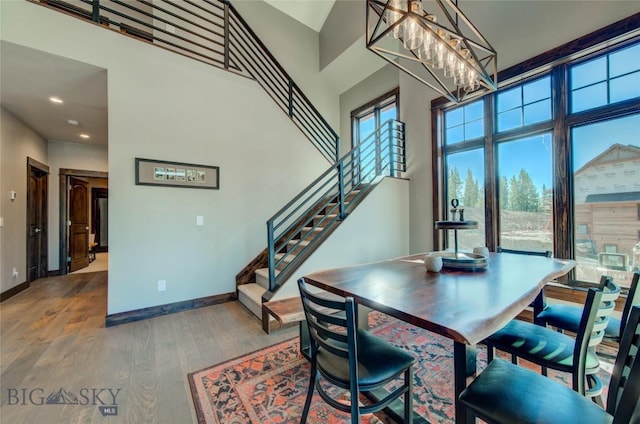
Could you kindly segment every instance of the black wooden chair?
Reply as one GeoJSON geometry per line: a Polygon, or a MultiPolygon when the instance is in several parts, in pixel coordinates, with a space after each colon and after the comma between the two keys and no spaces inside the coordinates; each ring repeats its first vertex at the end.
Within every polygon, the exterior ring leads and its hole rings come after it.
{"type": "Polygon", "coordinates": [[[351,414],[351,424],[360,423],[360,415],[378,412],[404,395],[404,423],[413,423],[413,365],[415,360],[412,354],[356,326],[356,308],[353,298],[348,297],[342,300],[328,299],[309,291],[304,280],[300,279],[298,283],[310,337],[310,352],[311,372],[309,386],[300,424],[306,423],[315,387],[323,400],[334,408],[351,414]],[[403,379],[402,384],[384,396],[381,400],[359,404],[360,395],[381,388],[391,381],[399,378],[403,379]],[[320,382],[320,377],[333,385],[349,391],[350,397],[348,401],[342,402],[326,390],[320,382]]]}
{"type": "MultiPolygon", "coordinates": [[[[541,312],[536,316],[536,324],[551,326],[561,331],[569,331],[575,333],[578,331],[580,320],[582,313],[582,307],[562,304],[549,305],[541,312]]],[[[640,292],[637,288],[640,276],[640,272],[635,272],[632,279],[621,317],[620,319],[611,317],[605,331],[604,336],[605,340],[613,341],[619,344],[620,338],[624,331],[624,327],[629,316],[630,311],[633,306],[640,306],[640,292]]]]}
{"type": "Polygon", "coordinates": [[[567,423],[596,424],[608,423],[619,424],[640,423],[640,417],[640,341],[640,307],[633,307],[623,334],[608,390],[606,411],[583,396],[560,383],[500,359],[493,360],[488,366],[461,394],[459,399],[465,406],[471,416],[475,416],[489,423],[510,424],[514,423],[529,424],[563,424],[567,423]]]}
{"type": "MultiPolygon", "coordinates": [[[[542,289],[533,302],[529,305],[533,310],[534,323],[541,325],[543,323],[536,321],[536,316],[544,310],[546,306],[546,300],[544,292],[544,289],[542,289]]],[[[524,250],[508,249],[497,246],[497,253],[509,253],[526,255],[535,256],[542,256],[550,258],[552,257],[552,252],[547,250],[548,251],[534,251],[524,250]]]]}
{"type": "Polygon", "coordinates": [[[594,348],[603,340],[604,330],[615,305],[615,300],[621,290],[610,277],[604,277],[606,281],[607,292],[595,288],[589,289],[579,328],[575,339],[569,336],[549,328],[518,320],[513,320],[504,327],[483,341],[487,346],[488,361],[492,361],[495,348],[542,366],[544,375],[547,368],[572,374],[572,388],[581,394],[593,397],[596,402],[602,403],[600,396],[602,385],[597,376],[600,364],[594,348]],[[588,383],[589,391],[584,390],[588,383]]]}

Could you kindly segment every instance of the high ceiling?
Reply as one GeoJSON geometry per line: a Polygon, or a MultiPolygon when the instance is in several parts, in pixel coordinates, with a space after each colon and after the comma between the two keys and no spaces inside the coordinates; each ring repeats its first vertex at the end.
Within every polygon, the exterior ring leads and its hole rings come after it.
{"type": "Polygon", "coordinates": [[[319,33],[336,0],[263,0],[267,3],[309,27],[319,33]]]}
{"type": "MultiPolygon", "coordinates": [[[[30,49],[3,41],[0,45],[0,98],[2,105],[46,139],[107,146],[108,126],[107,73],[105,69],[30,49]],[[57,96],[64,100],[63,104],[54,105],[47,100],[51,96],[57,96]],[[79,133],[90,134],[89,140],[80,139],[79,133]],[[79,125],[71,126],[67,120],[79,121],[79,125]]],[[[583,1],[575,0],[544,2],[529,0],[461,0],[460,5],[467,15],[491,42],[498,52],[499,68],[507,67],[632,14],[640,12],[640,3],[627,1],[583,1]]],[[[324,77],[333,83],[338,92],[342,93],[377,69],[368,69],[372,54],[364,49],[359,40],[323,70],[324,77]]],[[[263,0],[316,31],[320,31],[335,2],[357,0],[263,0]]],[[[364,0],[358,0],[365,14],[364,0]]]]}

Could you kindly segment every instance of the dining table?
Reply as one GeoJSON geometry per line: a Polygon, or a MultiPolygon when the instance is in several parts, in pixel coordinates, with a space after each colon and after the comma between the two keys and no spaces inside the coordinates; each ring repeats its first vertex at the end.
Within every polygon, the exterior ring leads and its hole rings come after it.
{"type": "MultiPolygon", "coordinates": [[[[574,260],[508,253],[489,253],[485,268],[469,270],[445,267],[439,272],[429,272],[425,267],[424,260],[425,252],[387,260],[315,272],[302,277],[306,283],[342,297],[352,297],[357,304],[376,310],[416,326],[441,335],[453,340],[454,393],[455,415],[456,424],[473,422],[458,399],[467,384],[467,377],[475,374],[475,345],[481,342],[512,320],[534,300],[546,284],[570,272],[576,265],[574,260]]],[[[416,416],[413,422],[426,422],[423,418],[416,416]]]]}

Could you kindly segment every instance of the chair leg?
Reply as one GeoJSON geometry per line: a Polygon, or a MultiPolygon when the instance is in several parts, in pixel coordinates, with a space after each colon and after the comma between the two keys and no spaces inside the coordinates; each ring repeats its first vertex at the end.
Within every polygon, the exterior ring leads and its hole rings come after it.
{"type": "Polygon", "coordinates": [[[404,422],[409,424],[413,424],[413,367],[409,367],[405,372],[404,379],[405,377],[405,383],[408,387],[407,392],[404,396],[405,396],[404,403],[404,422]]]}
{"type": "Polygon", "coordinates": [[[512,364],[517,365],[519,364],[519,358],[516,354],[512,354],[511,357],[512,364]]]}
{"type": "Polygon", "coordinates": [[[547,376],[548,374],[547,370],[548,371],[547,367],[541,367],[541,373],[543,376],[547,376]]]}
{"type": "Polygon", "coordinates": [[[490,363],[494,358],[495,350],[494,352],[494,347],[491,345],[487,345],[487,363],[490,363]]]}
{"type": "Polygon", "coordinates": [[[317,377],[317,372],[315,360],[312,360],[310,379],[306,398],[300,422],[300,424],[304,424],[306,423],[311,403],[313,396],[315,385],[317,377]]]}

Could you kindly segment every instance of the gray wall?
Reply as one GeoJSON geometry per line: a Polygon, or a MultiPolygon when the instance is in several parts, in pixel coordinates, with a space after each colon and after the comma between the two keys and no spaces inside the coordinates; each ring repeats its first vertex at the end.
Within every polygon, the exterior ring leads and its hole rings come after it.
{"type": "Polygon", "coordinates": [[[26,222],[27,156],[42,163],[47,164],[47,142],[2,106],[0,109],[0,198],[0,215],[3,219],[4,224],[0,231],[0,293],[26,281],[26,222]],[[14,190],[17,194],[15,201],[9,200],[9,192],[14,190]],[[18,277],[14,279],[12,274],[15,267],[18,272],[18,277]]]}
{"type": "MultiPolygon", "coordinates": [[[[108,69],[109,135],[108,165],[110,194],[109,203],[109,314],[235,291],[235,274],[266,246],[266,220],[328,166],[326,161],[255,82],[119,35],[27,2],[1,2],[2,36],[4,40],[108,69]],[[220,166],[220,190],[201,190],[138,186],[134,184],[134,157],[141,157],[220,166]],[[166,292],[157,292],[157,280],[167,280],[166,292]],[[204,226],[196,226],[196,216],[204,216],[204,226]],[[19,22],[31,22],[30,30],[19,22]]],[[[45,150],[36,158],[46,162],[45,150]]]]}

